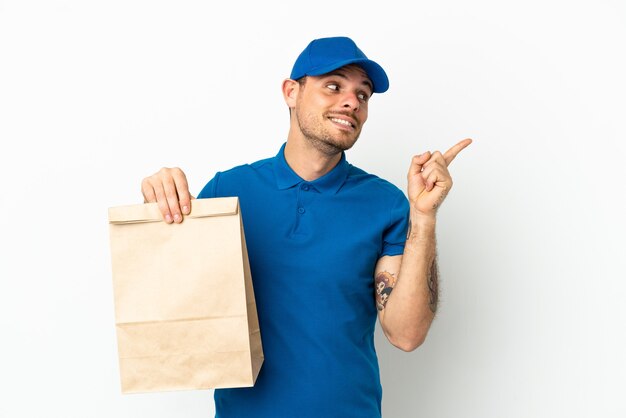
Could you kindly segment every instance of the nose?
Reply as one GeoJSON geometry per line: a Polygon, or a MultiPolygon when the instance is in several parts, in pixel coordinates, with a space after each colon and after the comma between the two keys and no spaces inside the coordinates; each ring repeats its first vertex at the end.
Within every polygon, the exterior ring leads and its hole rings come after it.
{"type": "Polygon", "coordinates": [[[358,111],[360,106],[360,102],[358,98],[356,93],[352,92],[346,92],[342,98],[343,102],[343,106],[344,108],[348,108],[354,111],[358,111]]]}

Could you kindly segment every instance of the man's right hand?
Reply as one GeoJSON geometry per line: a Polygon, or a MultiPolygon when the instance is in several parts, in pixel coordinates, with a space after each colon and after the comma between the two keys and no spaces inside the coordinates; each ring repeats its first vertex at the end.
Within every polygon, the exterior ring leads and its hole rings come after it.
{"type": "Polygon", "coordinates": [[[141,188],[145,203],[156,202],[163,216],[163,219],[168,223],[180,223],[183,219],[183,215],[189,215],[191,207],[191,199],[195,198],[190,195],[187,180],[183,171],[179,168],[170,168],[164,167],[154,174],[142,180],[141,188]]]}

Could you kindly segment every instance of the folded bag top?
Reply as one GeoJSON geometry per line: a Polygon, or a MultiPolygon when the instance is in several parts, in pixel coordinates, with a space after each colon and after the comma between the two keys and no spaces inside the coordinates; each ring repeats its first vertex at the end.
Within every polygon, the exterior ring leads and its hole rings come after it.
{"type": "MultiPolygon", "coordinates": [[[[109,223],[114,224],[152,222],[165,222],[156,202],[153,203],[149,203],[119,206],[109,208],[108,213],[109,223]]],[[[195,218],[211,216],[236,215],[239,209],[238,204],[238,198],[234,197],[227,197],[223,198],[201,199],[192,199],[191,211],[187,218],[195,218]]]]}

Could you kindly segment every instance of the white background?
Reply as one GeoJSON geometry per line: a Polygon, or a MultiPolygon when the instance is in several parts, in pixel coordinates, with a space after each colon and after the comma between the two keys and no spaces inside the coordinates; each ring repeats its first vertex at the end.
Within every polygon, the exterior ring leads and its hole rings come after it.
{"type": "Polygon", "coordinates": [[[424,345],[411,353],[400,352],[376,334],[384,389],[384,416],[441,418],[626,417],[626,306],[624,167],[626,132],[626,4],[620,0],[570,1],[445,1],[277,2],[0,0],[0,241],[0,417],[210,417],[213,412],[212,391],[120,395],[108,240],[107,207],[141,202],[140,180],[163,166],[179,166],[186,170],[192,191],[196,194],[215,171],[274,155],[287,135],[288,113],[279,89],[297,55],[313,37],[348,35],[388,71],[392,88],[370,101],[370,118],[356,147],[348,152],[348,161],[404,187],[410,155],[447,147],[468,136],[475,140],[450,166],[456,184],[439,213],[438,236],[442,279],[440,312],[424,345]]]}

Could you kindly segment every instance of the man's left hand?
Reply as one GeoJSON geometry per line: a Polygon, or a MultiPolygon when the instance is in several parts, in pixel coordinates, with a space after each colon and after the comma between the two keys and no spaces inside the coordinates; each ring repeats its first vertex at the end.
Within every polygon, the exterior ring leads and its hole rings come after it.
{"type": "Polygon", "coordinates": [[[448,170],[448,166],[459,153],[466,147],[471,144],[472,140],[468,138],[459,142],[443,154],[438,151],[432,152],[428,151],[422,154],[413,157],[409,170],[408,177],[408,197],[412,208],[418,212],[417,214],[427,216],[434,216],[437,210],[447,195],[452,186],[453,182],[448,170]]]}

